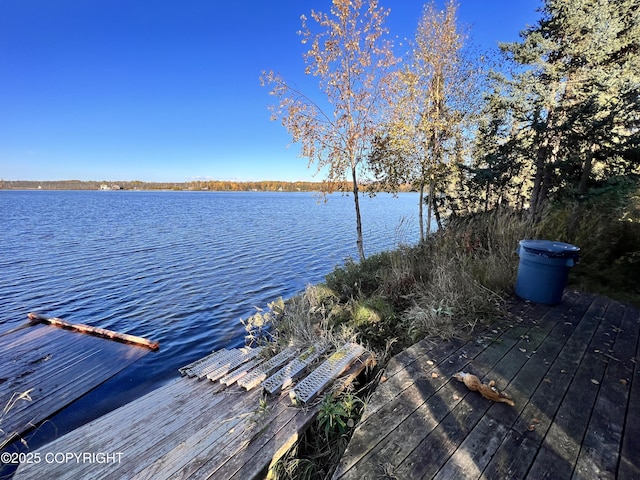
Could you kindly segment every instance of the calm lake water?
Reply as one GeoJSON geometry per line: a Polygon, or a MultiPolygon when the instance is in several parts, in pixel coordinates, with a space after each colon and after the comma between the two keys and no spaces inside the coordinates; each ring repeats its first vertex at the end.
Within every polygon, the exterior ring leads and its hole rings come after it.
{"type": "MultiPolygon", "coordinates": [[[[145,337],[161,342],[160,351],[151,353],[53,418],[30,442],[32,447],[82,424],[178,376],[178,368],[219,348],[243,345],[244,331],[240,321],[279,296],[286,298],[304,290],[306,285],[323,281],[326,274],[350,256],[357,259],[353,197],[332,194],[324,204],[312,193],[212,192],[54,191],[0,191],[0,332],[26,322],[29,311],[145,337]]],[[[397,198],[387,194],[361,200],[366,255],[417,241],[417,194],[400,194],[397,198]]]]}

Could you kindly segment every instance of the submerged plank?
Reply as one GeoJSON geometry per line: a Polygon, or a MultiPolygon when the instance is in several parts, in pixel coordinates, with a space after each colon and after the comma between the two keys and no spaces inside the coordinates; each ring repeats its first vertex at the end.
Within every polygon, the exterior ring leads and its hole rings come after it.
{"type": "Polygon", "coordinates": [[[93,336],[83,335],[42,325],[37,325],[13,333],[2,338],[0,356],[4,361],[7,368],[0,373],[0,404],[7,405],[13,396],[28,393],[30,401],[21,400],[13,404],[11,409],[3,416],[0,434],[0,443],[13,441],[61,409],[117,373],[150,351],[148,349],[117,342],[113,342],[93,336]],[[17,350],[4,350],[9,346],[15,346],[17,350]]]}

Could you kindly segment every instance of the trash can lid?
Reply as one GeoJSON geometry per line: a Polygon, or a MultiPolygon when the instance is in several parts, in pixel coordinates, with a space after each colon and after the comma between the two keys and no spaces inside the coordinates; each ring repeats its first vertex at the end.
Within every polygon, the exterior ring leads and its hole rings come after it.
{"type": "Polygon", "coordinates": [[[576,246],[562,242],[546,240],[522,240],[518,243],[524,248],[528,250],[533,250],[537,252],[550,254],[553,256],[572,256],[577,254],[580,252],[580,248],[576,246]]]}

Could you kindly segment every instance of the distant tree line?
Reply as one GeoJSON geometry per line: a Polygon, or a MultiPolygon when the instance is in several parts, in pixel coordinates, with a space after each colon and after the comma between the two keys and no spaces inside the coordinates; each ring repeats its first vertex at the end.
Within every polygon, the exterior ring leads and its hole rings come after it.
{"type": "MultiPolygon", "coordinates": [[[[248,182],[213,180],[202,180],[186,182],[155,182],[131,181],[92,181],[70,180],[42,181],[18,180],[0,180],[0,189],[11,190],[143,190],[209,191],[255,191],[286,192],[318,192],[323,191],[327,188],[324,182],[314,182],[258,181],[248,182]]],[[[385,186],[370,183],[361,185],[362,189],[373,192],[385,191],[385,186]]],[[[350,186],[348,182],[336,183],[332,187],[332,191],[341,192],[350,192],[350,186]]],[[[393,191],[407,192],[412,190],[412,186],[408,183],[393,191]]]]}

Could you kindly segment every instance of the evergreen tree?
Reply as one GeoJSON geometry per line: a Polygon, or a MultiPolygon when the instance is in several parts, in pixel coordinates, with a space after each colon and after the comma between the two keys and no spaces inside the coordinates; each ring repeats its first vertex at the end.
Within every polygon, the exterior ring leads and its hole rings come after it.
{"type": "MultiPolygon", "coordinates": [[[[530,197],[530,213],[536,219],[549,194],[585,193],[593,180],[639,169],[640,92],[640,2],[636,0],[546,0],[539,23],[521,33],[522,41],[501,45],[501,49],[516,65],[516,72],[509,80],[503,79],[504,91],[508,97],[503,100],[502,121],[508,118],[512,128],[508,149],[502,154],[520,159],[523,151],[529,152],[527,161],[533,170],[530,197]]],[[[485,151],[488,143],[484,138],[485,151]]]]}

